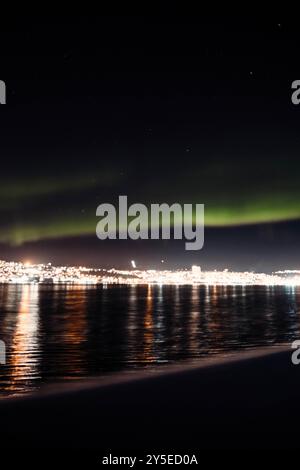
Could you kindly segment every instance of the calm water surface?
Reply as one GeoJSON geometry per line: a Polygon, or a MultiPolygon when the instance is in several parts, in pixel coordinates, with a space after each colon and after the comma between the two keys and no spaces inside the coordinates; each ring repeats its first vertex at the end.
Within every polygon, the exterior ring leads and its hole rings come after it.
{"type": "Polygon", "coordinates": [[[116,371],[156,367],[161,364],[190,360],[197,360],[208,355],[222,355],[230,351],[254,348],[260,346],[270,346],[300,338],[300,288],[271,287],[139,286],[78,287],[67,286],[16,285],[0,285],[0,340],[5,341],[7,349],[6,365],[0,365],[0,395],[18,394],[38,389],[44,384],[102,375],[116,371]]]}

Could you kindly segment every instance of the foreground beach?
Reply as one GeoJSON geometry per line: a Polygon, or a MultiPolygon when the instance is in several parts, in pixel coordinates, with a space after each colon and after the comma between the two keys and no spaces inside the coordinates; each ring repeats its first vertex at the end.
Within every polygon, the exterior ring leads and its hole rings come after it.
{"type": "Polygon", "coordinates": [[[12,447],[17,448],[37,449],[42,447],[68,449],[92,448],[99,451],[107,449],[142,449],[148,451],[156,449],[184,449],[261,448],[295,448],[300,447],[297,428],[300,417],[300,366],[294,366],[291,361],[291,350],[283,348],[238,354],[224,359],[207,359],[199,366],[177,366],[151,373],[123,374],[110,378],[72,386],[46,389],[38,394],[17,398],[3,399],[0,403],[1,429],[1,449],[12,447]]]}

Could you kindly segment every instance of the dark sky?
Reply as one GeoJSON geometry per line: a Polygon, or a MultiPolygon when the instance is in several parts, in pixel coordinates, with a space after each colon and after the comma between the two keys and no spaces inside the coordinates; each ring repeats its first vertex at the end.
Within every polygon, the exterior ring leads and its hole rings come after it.
{"type": "Polygon", "coordinates": [[[140,266],[158,266],[163,258],[166,267],[187,266],[196,263],[206,268],[221,268],[267,270],[300,267],[300,157],[300,108],[291,104],[291,83],[300,78],[298,54],[300,36],[295,25],[282,19],[255,22],[239,18],[209,20],[202,17],[154,17],[128,16],[51,18],[42,16],[17,18],[1,27],[0,77],[7,85],[7,105],[0,108],[0,258],[61,263],[124,267],[134,258],[140,266]],[[95,234],[97,206],[103,202],[115,202],[120,194],[128,195],[130,203],[173,202],[204,203],[206,212],[205,246],[201,252],[187,253],[183,242],[138,242],[98,241],[95,234]]]}

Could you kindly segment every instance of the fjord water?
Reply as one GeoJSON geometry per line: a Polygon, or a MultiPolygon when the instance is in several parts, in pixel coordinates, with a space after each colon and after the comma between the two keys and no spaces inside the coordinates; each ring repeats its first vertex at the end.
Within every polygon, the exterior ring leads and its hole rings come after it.
{"type": "Polygon", "coordinates": [[[143,368],[155,368],[162,364],[175,363],[194,360],[199,361],[208,355],[222,356],[228,352],[278,344],[300,339],[300,288],[290,287],[236,286],[112,286],[14,285],[0,285],[0,339],[6,343],[6,365],[0,365],[0,395],[5,396],[38,390],[43,384],[70,381],[76,379],[98,376],[117,371],[136,370],[143,368]]]}

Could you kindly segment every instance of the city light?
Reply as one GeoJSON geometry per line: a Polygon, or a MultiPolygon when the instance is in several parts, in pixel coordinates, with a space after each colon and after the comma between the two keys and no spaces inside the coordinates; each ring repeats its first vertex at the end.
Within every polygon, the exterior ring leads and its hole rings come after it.
{"type": "Polygon", "coordinates": [[[220,271],[205,271],[201,270],[200,266],[192,266],[191,269],[179,270],[154,270],[156,269],[142,270],[136,269],[134,261],[132,263],[133,269],[129,270],[118,270],[114,268],[108,269],[97,269],[80,266],[54,266],[50,263],[46,264],[30,264],[30,262],[21,263],[0,261],[0,283],[25,284],[72,284],[76,285],[119,284],[128,284],[189,285],[253,285],[274,286],[278,285],[291,286],[295,286],[300,285],[300,271],[292,271],[290,270],[280,271],[270,274],[250,272],[235,272],[227,269],[220,271]]]}

